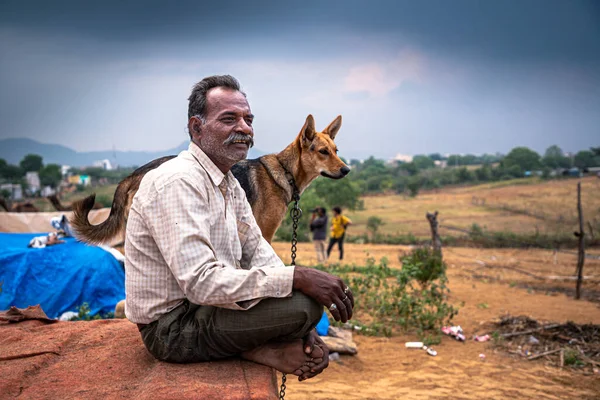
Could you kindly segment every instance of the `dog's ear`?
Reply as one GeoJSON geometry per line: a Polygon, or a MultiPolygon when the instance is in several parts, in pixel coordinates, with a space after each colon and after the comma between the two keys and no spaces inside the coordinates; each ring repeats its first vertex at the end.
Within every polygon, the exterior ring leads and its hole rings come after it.
{"type": "Polygon", "coordinates": [[[303,140],[310,142],[314,139],[316,130],[315,129],[315,124],[313,116],[310,113],[307,117],[303,127],[300,133],[303,140]]]}
{"type": "Polygon", "coordinates": [[[341,127],[342,121],[342,116],[338,115],[327,127],[323,132],[325,134],[329,135],[332,140],[334,140],[338,132],[341,127]]]}

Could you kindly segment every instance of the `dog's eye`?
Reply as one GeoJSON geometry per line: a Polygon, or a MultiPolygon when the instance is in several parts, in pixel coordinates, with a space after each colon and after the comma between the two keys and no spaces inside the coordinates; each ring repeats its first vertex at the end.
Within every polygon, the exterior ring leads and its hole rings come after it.
{"type": "Polygon", "coordinates": [[[319,149],[319,153],[320,153],[324,155],[329,155],[329,151],[325,149],[321,149],[320,151],[319,149]]]}

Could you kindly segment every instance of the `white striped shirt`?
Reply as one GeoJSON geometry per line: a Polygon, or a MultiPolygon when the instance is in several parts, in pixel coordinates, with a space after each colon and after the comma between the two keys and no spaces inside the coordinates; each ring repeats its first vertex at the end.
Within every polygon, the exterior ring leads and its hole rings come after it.
{"type": "Polygon", "coordinates": [[[179,305],[186,297],[191,303],[243,310],[251,308],[264,298],[291,296],[294,268],[285,266],[269,244],[262,236],[244,192],[232,173],[223,174],[197,145],[191,142],[188,149],[145,175],[133,200],[127,223],[125,247],[126,295],[126,317],[134,323],[150,323],[179,305]]]}

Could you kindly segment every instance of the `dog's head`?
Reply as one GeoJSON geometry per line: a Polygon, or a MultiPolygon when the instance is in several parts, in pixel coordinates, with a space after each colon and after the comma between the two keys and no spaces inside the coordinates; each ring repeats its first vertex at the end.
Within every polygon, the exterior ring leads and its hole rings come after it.
{"type": "Polygon", "coordinates": [[[337,147],[333,140],[341,127],[342,119],[341,115],[337,117],[321,132],[316,132],[314,119],[312,115],[308,115],[300,133],[298,137],[302,149],[301,156],[302,166],[307,175],[315,177],[321,175],[333,179],[338,179],[342,178],[348,174],[351,169],[337,156],[337,147]]]}

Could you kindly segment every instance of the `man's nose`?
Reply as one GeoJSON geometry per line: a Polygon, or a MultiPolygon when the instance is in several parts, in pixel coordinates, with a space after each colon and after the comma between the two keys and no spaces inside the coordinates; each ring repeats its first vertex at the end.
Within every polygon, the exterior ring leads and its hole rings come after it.
{"type": "Polygon", "coordinates": [[[238,131],[244,134],[253,136],[253,130],[251,126],[243,119],[242,118],[240,122],[239,122],[237,127],[238,131]]]}

